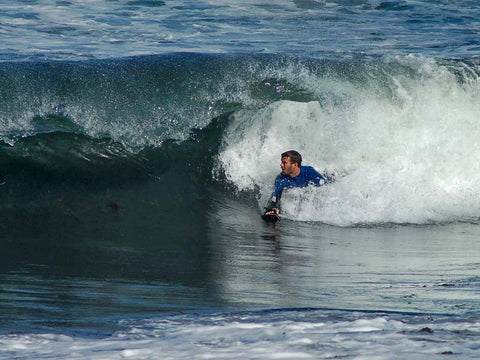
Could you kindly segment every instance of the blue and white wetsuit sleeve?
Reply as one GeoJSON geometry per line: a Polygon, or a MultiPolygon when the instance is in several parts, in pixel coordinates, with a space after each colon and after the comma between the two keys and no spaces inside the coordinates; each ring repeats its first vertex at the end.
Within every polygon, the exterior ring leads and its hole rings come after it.
{"type": "Polygon", "coordinates": [[[266,211],[270,211],[274,208],[279,208],[280,202],[281,197],[283,189],[286,185],[284,179],[279,174],[276,178],[275,183],[275,189],[270,198],[265,209],[266,211]]]}
{"type": "Polygon", "coordinates": [[[312,183],[316,186],[322,186],[327,184],[327,180],[317,171],[312,167],[308,166],[309,167],[305,167],[305,169],[308,173],[307,177],[311,183],[312,183]]]}

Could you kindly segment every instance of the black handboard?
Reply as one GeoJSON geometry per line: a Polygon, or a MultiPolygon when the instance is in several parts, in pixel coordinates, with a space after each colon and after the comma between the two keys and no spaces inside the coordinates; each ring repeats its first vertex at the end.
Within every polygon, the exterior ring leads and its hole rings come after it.
{"type": "Polygon", "coordinates": [[[267,222],[273,223],[278,221],[280,219],[278,215],[276,214],[263,214],[262,217],[263,220],[267,222]]]}

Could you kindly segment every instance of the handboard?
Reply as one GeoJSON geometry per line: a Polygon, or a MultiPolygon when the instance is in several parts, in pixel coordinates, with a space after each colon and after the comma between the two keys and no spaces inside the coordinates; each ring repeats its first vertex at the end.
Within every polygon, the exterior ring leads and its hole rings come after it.
{"type": "Polygon", "coordinates": [[[267,222],[276,222],[280,219],[278,215],[276,214],[264,214],[263,216],[262,214],[262,219],[267,222]]]}

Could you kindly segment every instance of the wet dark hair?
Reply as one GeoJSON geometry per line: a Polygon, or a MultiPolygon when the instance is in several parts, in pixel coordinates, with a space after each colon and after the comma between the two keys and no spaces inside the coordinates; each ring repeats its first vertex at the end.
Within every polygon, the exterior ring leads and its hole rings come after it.
{"type": "Polygon", "coordinates": [[[300,153],[294,150],[290,150],[281,154],[281,158],[286,157],[290,158],[291,163],[296,163],[300,166],[302,162],[302,157],[300,153]]]}

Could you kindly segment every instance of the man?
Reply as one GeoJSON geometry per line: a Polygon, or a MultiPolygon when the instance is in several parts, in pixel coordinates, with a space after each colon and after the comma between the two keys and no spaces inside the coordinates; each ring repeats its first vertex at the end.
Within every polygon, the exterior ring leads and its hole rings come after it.
{"type": "Polygon", "coordinates": [[[306,187],[311,184],[317,186],[321,186],[327,184],[327,180],[311,166],[301,166],[302,160],[301,154],[294,150],[290,150],[281,154],[281,164],[280,164],[282,172],[276,177],[275,184],[275,189],[265,209],[265,215],[279,215],[280,199],[284,188],[299,187],[306,187]]]}

